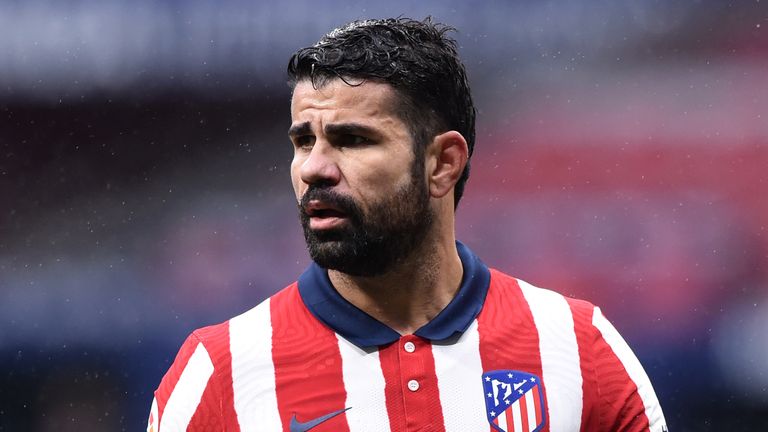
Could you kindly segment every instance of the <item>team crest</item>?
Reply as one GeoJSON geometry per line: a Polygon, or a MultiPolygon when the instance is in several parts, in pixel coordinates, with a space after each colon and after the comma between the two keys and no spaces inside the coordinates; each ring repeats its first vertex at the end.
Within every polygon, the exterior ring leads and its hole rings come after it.
{"type": "Polygon", "coordinates": [[[494,430],[501,432],[536,432],[541,430],[546,422],[546,413],[544,407],[544,394],[540,378],[532,374],[513,370],[497,370],[484,373],[482,377],[486,407],[486,412],[489,423],[494,430]]]}

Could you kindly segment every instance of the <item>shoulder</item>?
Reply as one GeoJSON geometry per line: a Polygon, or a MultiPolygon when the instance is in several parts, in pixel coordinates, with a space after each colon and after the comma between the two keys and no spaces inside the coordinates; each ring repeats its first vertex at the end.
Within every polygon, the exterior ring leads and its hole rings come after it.
{"type": "Polygon", "coordinates": [[[289,285],[250,309],[226,321],[219,323],[198,328],[191,332],[183,344],[180,351],[189,352],[189,356],[198,349],[203,349],[206,355],[215,363],[217,358],[226,357],[231,345],[231,339],[238,336],[237,332],[244,332],[254,334],[258,334],[260,330],[264,331],[271,326],[271,313],[282,313],[279,308],[285,308],[294,301],[293,297],[298,295],[296,283],[289,285]],[[274,305],[279,306],[276,312],[274,305]]]}
{"type": "Polygon", "coordinates": [[[592,357],[593,353],[603,336],[599,324],[606,323],[599,307],[588,301],[570,297],[551,289],[543,288],[495,270],[491,270],[491,282],[485,308],[491,311],[510,311],[519,318],[515,327],[518,331],[528,330],[537,333],[540,344],[552,345],[552,348],[572,350],[584,359],[592,357]]]}
{"type": "Polygon", "coordinates": [[[284,310],[296,306],[296,300],[300,300],[298,294],[297,283],[294,282],[250,309],[224,322],[199,328],[192,332],[188,338],[203,344],[209,350],[229,346],[232,333],[239,331],[258,332],[271,326],[271,318],[273,314],[289,313],[284,310]]]}
{"type": "Polygon", "coordinates": [[[493,301],[495,297],[512,298],[517,298],[522,301],[530,308],[532,313],[537,314],[534,309],[548,312],[541,318],[553,315],[569,315],[575,318],[586,319],[590,321],[595,310],[599,310],[594,304],[588,301],[566,296],[554,290],[536,286],[521,279],[514,277],[495,269],[490,269],[491,279],[489,290],[489,300],[493,301]]]}
{"type": "MultiPolygon", "coordinates": [[[[664,418],[657,398],[646,373],[630,348],[616,329],[604,316],[599,308],[590,302],[565,296],[553,290],[541,288],[496,270],[491,270],[491,282],[485,307],[491,311],[513,311],[514,315],[524,317],[513,323],[516,332],[527,329],[536,334],[544,379],[550,392],[565,394],[573,389],[584,392],[579,398],[583,401],[587,430],[663,430],[664,418]],[[619,427],[623,422],[633,426],[625,428],[619,427]],[[596,418],[589,415],[594,412],[601,413],[596,418]],[[554,375],[547,371],[558,371],[554,375]]],[[[490,315],[502,315],[497,312],[490,315]]]]}
{"type": "Polygon", "coordinates": [[[272,364],[272,311],[279,311],[294,302],[296,287],[294,283],[252,308],[241,314],[221,323],[199,328],[191,332],[177,353],[176,357],[157,388],[151,411],[148,430],[154,430],[155,425],[162,424],[162,430],[208,430],[209,424],[222,424],[236,430],[237,416],[234,411],[234,387],[253,382],[270,382],[268,377],[274,375],[272,364]]]}

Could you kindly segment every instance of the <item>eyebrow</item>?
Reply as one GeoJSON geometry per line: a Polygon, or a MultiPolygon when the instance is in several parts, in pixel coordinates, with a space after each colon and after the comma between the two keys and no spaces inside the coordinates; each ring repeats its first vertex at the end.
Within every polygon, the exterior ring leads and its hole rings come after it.
{"type": "Polygon", "coordinates": [[[306,135],[311,132],[311,127],[309,122],[305,122],[297,124],[291,125],[288,131],[288,135],[292,137],[295,136],[306,135]]]}
{"type": "MultiPolygon", "coordinates": [[[[331,135],[352,135],[356,134],[373,135],[379,135],[376,129],[372,127],[358,123],[342,123],[340,124],[329,124],[325,126],[324,134],[331,135]]],[[[310,122],[303,122],[291,126],[288,131],[288,135],[292,137],[311,134],[311,127],[310,122]]]]}
{"type": "Polygon", "coordinates": [[[361,134],[371,136],[379,135],[375,128],[365,125],[357,123],[342,123],[340,124],[329,124],[325,126],[325,133],[328,135],[354,135],[361,134]]]}

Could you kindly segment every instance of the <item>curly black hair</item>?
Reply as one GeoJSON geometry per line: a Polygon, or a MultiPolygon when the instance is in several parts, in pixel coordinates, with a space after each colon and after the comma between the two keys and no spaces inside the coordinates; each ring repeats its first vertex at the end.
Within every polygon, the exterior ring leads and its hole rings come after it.
{"type": "MultiPolygon", "coordinates": [[[[399,96],[397,112],[409,127],[415,143],[414,152],[417,159],[423,159],[426,146],[436,135],[451,130],[461,133],[467,142],[470,158],[474,150],[476,110],[473,103],[465,68],[458,56],[456,41],[447,35],[453,28],[437,23],[428,16],[423,22],[405,18],[355,21],[338,28],[325,35],[315,45],[298,50],[291,58],[288,65],[289,84],[293,88],[299,81],[309,79],[317,89],[336,77],[351,85],[359,85],[367,79],[390,84],[399,96]]],[[[454,189],[454,202],[457,206],[469,175],[469,160],[454,189]]]]}

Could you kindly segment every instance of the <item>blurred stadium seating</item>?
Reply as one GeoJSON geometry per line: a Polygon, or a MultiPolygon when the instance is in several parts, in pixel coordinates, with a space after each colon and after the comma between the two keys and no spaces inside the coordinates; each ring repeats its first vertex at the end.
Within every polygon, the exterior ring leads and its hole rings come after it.
{"type": "Polygon", "coordinates": [[[137,430],[143,426],[153,390],[189,330],[223,320],[247,309],[293,280],[308,262],[297,222],[287,170],[292,151],[286,138],[289,93],[283,74],[288,55],[332,27],[357,17],[432,16],[455,26],[479,106],[478,143],[468,190],[458,210],[459,236],[491,264],[528,281],[598,303],[639,354],[656,387],[672,431],[758,430],[768,419],[768,261],[768,37],[768,12],[761,2],[489,2],[479,7],[468,2],[353,4],[337,1],[319,11],[314,3],[294,0],[278,6],[242,1],[53,2],[0,0],[0,379],[0,431],[137,430]]]}

